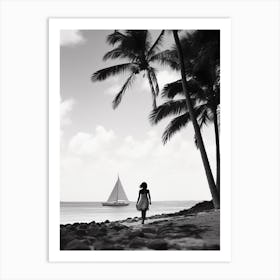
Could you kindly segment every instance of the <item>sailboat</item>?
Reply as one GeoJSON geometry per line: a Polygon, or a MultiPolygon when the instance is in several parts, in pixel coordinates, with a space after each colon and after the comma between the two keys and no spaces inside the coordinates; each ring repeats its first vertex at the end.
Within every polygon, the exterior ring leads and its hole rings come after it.
{"type": "Polygon", "coordinates": [[[119,177],[118,175],[118,178],[114,187],[107,201],[102,203],[103,206],[128,206],[129,204],[129,202],[119,177]]]}

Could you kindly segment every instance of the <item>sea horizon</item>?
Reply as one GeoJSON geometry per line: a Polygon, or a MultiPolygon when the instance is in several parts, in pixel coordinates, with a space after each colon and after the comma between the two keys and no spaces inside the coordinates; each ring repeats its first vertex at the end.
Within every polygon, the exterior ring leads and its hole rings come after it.
{"type": "MultiPolygon", "coordinates": [[[[189,201],[197,202],[209,200],[211,199],[204,199],[198,200],[200,199],[195,200],[197,199],[193,199],[191,200],[153,200],[152,203],[155,202],[184,202],[186,201],[191,202],[189,201]]],[[[60,201],[60,203],[101,203],[106,202],[106,200],[102,200],[92,201],[88,200],[90,201],[60,201]]],[[[136,202],[136,200],[128,200],[128,202],[132,202],[130,203],[136,202]]]]}
{"type": "MultiPolygon", "coordinates": [[[[136,210],[136,201],[128,201],[131,203],[127,206],[115,207],[106,206],[102,206],[102,201],[60,201],[60,224],[66,224],[80,222],[102,222],[107,220],[114,221],[137,217],[141,216],[140,212],[136,210]]],[[[150,205],[150,208],[147,213],[147,217],[154,215],[177,212],[185,209],[189,209],[197,203],[203,200],[172,200],[170,201],[152,201],[152,205],[150,205]]]]}

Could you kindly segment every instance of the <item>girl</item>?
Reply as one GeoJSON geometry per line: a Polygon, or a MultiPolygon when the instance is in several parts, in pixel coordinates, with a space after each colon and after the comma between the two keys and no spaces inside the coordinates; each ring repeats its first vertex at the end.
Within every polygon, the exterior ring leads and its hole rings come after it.
{"type": "Polygon", "coordinates": [[[149,190],[147,188],[147,184],[146,182],[142,182],[140,186],[141,190],[139,191],[139,195],[137,200],[136,207],[138,211],[141,211],[142,217],[142,223],[143,225],[146,217],[146,212],[149,208],[149,204],[151,204],[151,199],[149,190]]]}

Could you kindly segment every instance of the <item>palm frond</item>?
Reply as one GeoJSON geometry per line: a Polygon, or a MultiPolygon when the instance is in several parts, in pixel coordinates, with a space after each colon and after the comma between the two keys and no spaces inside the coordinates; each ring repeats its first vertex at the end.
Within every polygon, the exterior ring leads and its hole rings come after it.
{"type": "Polygon", "coordinates": [[[109,59],[115,59],[120,58],[120,59],[124,58],[128,58],[133,61],[135,61],[137,60],[137,56],[133,53],[123,49],[119,48],[116,48],[108,52],[103,56],[103,60],[105,61],[109,59]]]}
{"type": "Polygon", "coordinates": [[[182,99],[178,100],[173,100],[166,102],[163,104],[159,106],[151,112],[149,118],[152,124],[156,124],[163,119],[168,116],[175,115],[177,115],[183,112],[186,112],[187,108],[186,101],[185,99],[182,99]]]}
{"type": "Polygon", "coordinates": [[[150,36],[150,32],[147,30],[126,30],[126,34],[127,38],[121,42],[122,43],[118,46],[125,50],[128,50],[134,53],[140,58],[144,58],[146,53],[150,46],[150,39],[149,41],[150,36]]]}
{"type": "Polygon", "coordinates": [[[182,85],[181,79],[174,82],[166,84],[163,88],[161,92],[162,97],[165,98],[169,98],[173,99],[177,94],[181,94],[184,95],[182,85]]]}
{"type": "Polygon", "coordinates": [[[190,116],[188,112],[184,114],[177,117],[172,120],[166,128],[162,136],[162,140],[165,145],[169,139],[182,128],[186,126],[190,120],[190,116]]]}
{"type": "Polygon", "coordinates": [[[136,70],[136,65],[132,63],[123,63],[125,64],[121,64],[117,65],[102,69],[92,74],[91,79],[93,82],[98,81],[102,81],[106,79],[111,76],[117,75],[118,74],[123,73],[127,71],[135,72],[136,70]]]}
{"type": "Polygon", "coordinates": [[[112,104],[114,110],[120,103],[124,94],[129,87],[130,87],[134,80],[136,76],[136,73],[132,73],[126,81],[122,87],[120,91],[115,97],[112,103],[112,104]]]}
{"type": "Polygon", "coordinates": [[[153,53],[154,55],[155,50],[158,50],[160,45],[161,45],[162,41],[164,37],[163,35],[164,35],[165,30],[162,30],[158,37],[152,46],[149,50],[147,54],[148,59],[153,53]]]}
{"type": "MultiPolygon", "coordinates": [[[[177,94],[184,95],[182,85],[181,79],[176,81],[165,85],[161,93],[162,97],[169,98],[174,98],[177,94]]],[[[194,79],[188,79],[187,82],[187,89],[191,96],[196,97],[196,99],[198,94],[200,94],[201,95],[203,91],[202,90],[198,82],[194,79]]]]}
{"type": "Polygon", "coordinates": [[[149,58],[149,61],[153,62],[157,62],[164,66],[168,66],[175,70],[180,70],[180,66],[178,58],[176,52],[170,50],[166,50],[161,52],[160,52],[153,55],[149,58]]]}
{"type": "Polygon", "coordinates": [[[201,128],[205,125],[206,125],[211,121],[213,121],[213,115],[210,108],[206,105],[208,104],[204,104],[200,106],[198,107],[200,108],[196,108],[196,114],[199,126],[201,128]]]}
{"type": "Polygon", "coordinates": [[[108,35],[106,40],[108,44],[113,45],[125,39],[126,37],[126,35],[122,33],[117,30],[115,30],[114,33],[112,33],[108,35]]]}

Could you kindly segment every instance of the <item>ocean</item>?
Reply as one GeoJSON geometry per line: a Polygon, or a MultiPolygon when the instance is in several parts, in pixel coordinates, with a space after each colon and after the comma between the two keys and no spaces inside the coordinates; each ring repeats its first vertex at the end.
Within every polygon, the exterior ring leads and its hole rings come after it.
{"type": "MultiPolygon", "coordinates": [[[[130,202],[129,206],[118,207],[114,207],[102,206],[101,202],[60,202],[60,224],[65,224],[79,222],[92,222],[90,221],[101,222],[107,220],[111,221],[122,220],[127,218],[140,217],[141,213],[136,210],[136,202],[130,202]]],[[[200,201],[154,201],[147,212],[147,217],[158,214],[171,213],[190,208],[194,205],[200,201]]]]}

